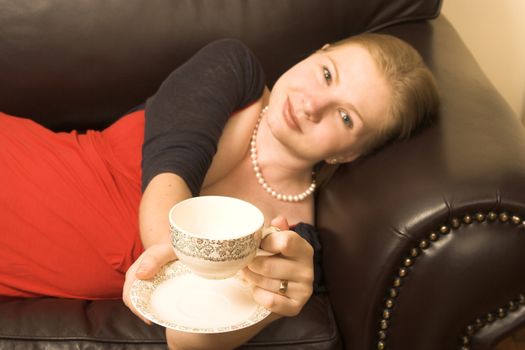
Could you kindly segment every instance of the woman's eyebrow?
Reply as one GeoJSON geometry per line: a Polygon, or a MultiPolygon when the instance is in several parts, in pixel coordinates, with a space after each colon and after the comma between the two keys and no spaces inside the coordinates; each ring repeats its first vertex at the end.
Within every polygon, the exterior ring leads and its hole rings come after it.
{"type": "Polygon", "coordinates": [[[336,83],[339,83],[339,74],[337,66],[334,60],[328,55],[326,57],[330,62],[334,70],[336,79],[335,80],[336,83]]]}

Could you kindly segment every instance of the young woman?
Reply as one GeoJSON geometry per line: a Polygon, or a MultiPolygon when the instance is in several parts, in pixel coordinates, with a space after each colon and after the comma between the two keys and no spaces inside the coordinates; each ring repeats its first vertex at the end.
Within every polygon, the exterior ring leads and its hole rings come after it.
{"type": "Polygon", "coordinates": [[[275,319],[298,314],[313,292],[314,280],[314,204],[313,191],[338,164],[352,161],[391,139],[405,137],[437,109],[438,99],[433,78],[414,49],[393,36],[364,34],[333,45],[327,45],[293,67],[278,79],[270,92],[265,86],[264,75],[258,61],[242,43],[234,40],[221,40],[208,45],[170,75],[144,107],[125,116],[104,131],[89,131],[85,134],[52,132],[30,121],[0,114],[0,182],[7,185],[0,195],[1,214],[0,227],[0,295],[27,296],[46,295],[88,299],[115,298],[122,293],[124,302],[140,317],[129,301],[129,289],[135,279],[151,278],[165,263],[177,259],[169,241],[168,211],[176,203],[192,196],[217,194],[241,198],[254,204],[262,210],[268,222],[282,230],[263,239],[262,248],[278,254],[255,259],[241,274],[253,285],[254,300],[271,310],[273,314],[256,325],[234,332],[206,335],[167,331],[168,344],[172,349],[237,347],[275,319]]]}

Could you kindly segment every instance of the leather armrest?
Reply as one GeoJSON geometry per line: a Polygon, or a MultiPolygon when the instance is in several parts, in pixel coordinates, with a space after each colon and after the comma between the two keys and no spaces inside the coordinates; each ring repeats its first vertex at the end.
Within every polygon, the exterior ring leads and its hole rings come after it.
{"type": "Polygon", "coordinates": [[[525,264],[525,226],[525,133],[517,118],[483,74],[473,58],[447,21],[442,17],[430,23],[416,23],[388,28],[386,31],[411,42],[422,54],[436,75],[442,96],[442,108],[436,122],[406,142],[389,145],[379,152],[342,168],[319,197],[318,217],[324,252],[324,272],[336,315],[346,346],[353,349],[373,348],[442,350],[457,349],[458,344],[491,344],[523,323],[523,317],[517,317],[524,309],[520,296],[525,290],[522,268],[525,264]]]}

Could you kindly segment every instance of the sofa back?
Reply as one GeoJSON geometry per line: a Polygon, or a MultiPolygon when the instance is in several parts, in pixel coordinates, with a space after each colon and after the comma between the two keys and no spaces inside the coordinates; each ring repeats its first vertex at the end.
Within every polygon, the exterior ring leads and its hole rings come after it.
{"type": "Polygon", "coordinates": [[[30,117],[55,130],[94,128],[103,127],[155,92],[164,77],[206,43],[220,37],[232,37],[241,39],[253,49],[264,65],[270,84],[288,67],[322,45],[362,31],[373,30],[396,23],[438,16],[441,0],[363,0],[359,1],[313,0],[119,0],[115,1],[95,0],[7,0],[0,3],[0,110],[15,115],[30,117]]]}

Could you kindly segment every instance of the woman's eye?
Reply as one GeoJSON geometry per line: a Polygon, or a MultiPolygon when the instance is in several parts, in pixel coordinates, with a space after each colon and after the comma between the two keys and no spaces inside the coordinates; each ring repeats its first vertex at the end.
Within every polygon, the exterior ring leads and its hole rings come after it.
{"type": "Polygon", "coordinates": [[[322,67],[324,78],[325,80],[328,84],[332,82],[332,75],[329,69],[325,66],[322,67]]]}
{"type": "Polygon", "coordinates": [[[339,113],[343,122],[347,127],[352,128],[353,126],[353,122],[350,116],[343,110],[339,110],[339,113]]]}

